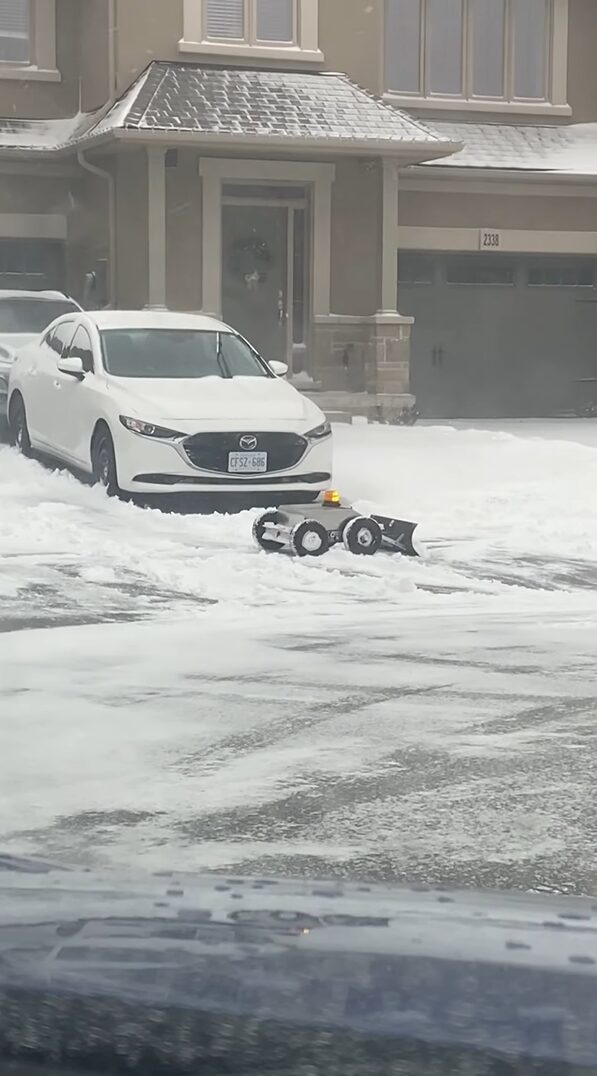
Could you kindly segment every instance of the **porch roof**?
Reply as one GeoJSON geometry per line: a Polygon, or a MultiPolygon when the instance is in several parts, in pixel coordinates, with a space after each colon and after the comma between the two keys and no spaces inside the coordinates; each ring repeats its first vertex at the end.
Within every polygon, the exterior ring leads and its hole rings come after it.
{"type": "Polygon", "coordinates": [[[389,155],[415,162],[438,158],[462,148],[447,135],[431,131],[420,122],[359,87],[344,75],[326,72],[295,72],[223,67],[154,60],[117,102],[103,114],[58,121],[0,121],[0,150],[67,151],[119,139],[167,142],[170,146],[190,140],[200,146],[234,146],[239,149],[262,146],[270,151],[289,149],[351,152],[357,155],[389,155]]]}
{"type": "Polygon", "coordinates": [[[441,136],[462,144],[464,148],[444,160],[426,163],[426,168],[433,165],[453,169],[478,169],[542,173],[564,176],[597,176],[597,123],[554,125],[519,125],[485,122],[458,123],[433,120],[433,127],[441,136]]]}

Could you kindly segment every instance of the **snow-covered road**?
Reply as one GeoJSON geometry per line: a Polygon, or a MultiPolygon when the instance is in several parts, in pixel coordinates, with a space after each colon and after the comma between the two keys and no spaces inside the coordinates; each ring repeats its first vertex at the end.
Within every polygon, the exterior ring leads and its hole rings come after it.
{"type": "Polygon", "coordinates": [[[251,546],[249,513],[230,518],[166,515],[107,500],[103,493],[0,447],[0,827],[0,847],[88,862],[138,863],[161,869],[209,866],[291,872],[338,873],[592,891],[597,887],[594,814],[597,623],[597,423],[563,422],[495,428],[353,426],[336,429],[336,483],[353,501],[420,521],[427,555],[418,562],[385,557],[359,561],[337,548],[320,561],[299,562],[258,552],[251,546]]]}

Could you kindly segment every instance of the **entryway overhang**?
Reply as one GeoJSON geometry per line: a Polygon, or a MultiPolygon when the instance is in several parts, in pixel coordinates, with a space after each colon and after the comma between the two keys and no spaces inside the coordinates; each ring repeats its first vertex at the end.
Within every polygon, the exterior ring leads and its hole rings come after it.
{"type": "Polygon", "coordinates": [[[448,156],[461,148],[461,143],[429,130],[425,125],[365,91],[343,74],[324,72],[299,72],[271,71],[159,61],[154,61],[102,118],[97,120],[84,134],[77,130],[77,143],[85,149],[104,147],[111,142],[145,142],[170,146],[193,145],[207,153],[261,156],[297,154],[369,156],[398,159],[402,165],[420,163],[448,156]]]}

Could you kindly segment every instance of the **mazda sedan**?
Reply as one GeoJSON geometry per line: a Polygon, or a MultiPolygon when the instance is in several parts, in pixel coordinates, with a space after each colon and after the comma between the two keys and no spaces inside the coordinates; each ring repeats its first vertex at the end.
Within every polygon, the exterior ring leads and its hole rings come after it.
{"type": "Polygon", "coordinates": [[[285,381],[286,365],[266,362],[235,330],[213,318],[169,312],[104,311],[59,317],[43,335],[20,352],[10,373],[8,413],[13,442],[26,454],[37,451],[92,476],[111,493],[132,495],[197,493],[239,496],[256,504],[311,501],[331,483],[332,434],[323,412],[285,381]]]}

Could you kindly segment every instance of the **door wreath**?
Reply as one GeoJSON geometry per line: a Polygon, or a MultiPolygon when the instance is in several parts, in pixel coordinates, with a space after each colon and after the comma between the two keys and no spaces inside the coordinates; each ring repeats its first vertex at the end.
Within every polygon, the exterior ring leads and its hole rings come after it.
{"type": "Polygon", "coordinates": [[[254,236],[237,239],[229,248],[228,257],[229,269],[234,277],[242,281],[249,290],[254,290],[267,280],[268,272],[273,260],[270,249],[266,241],[254,236]]]}

